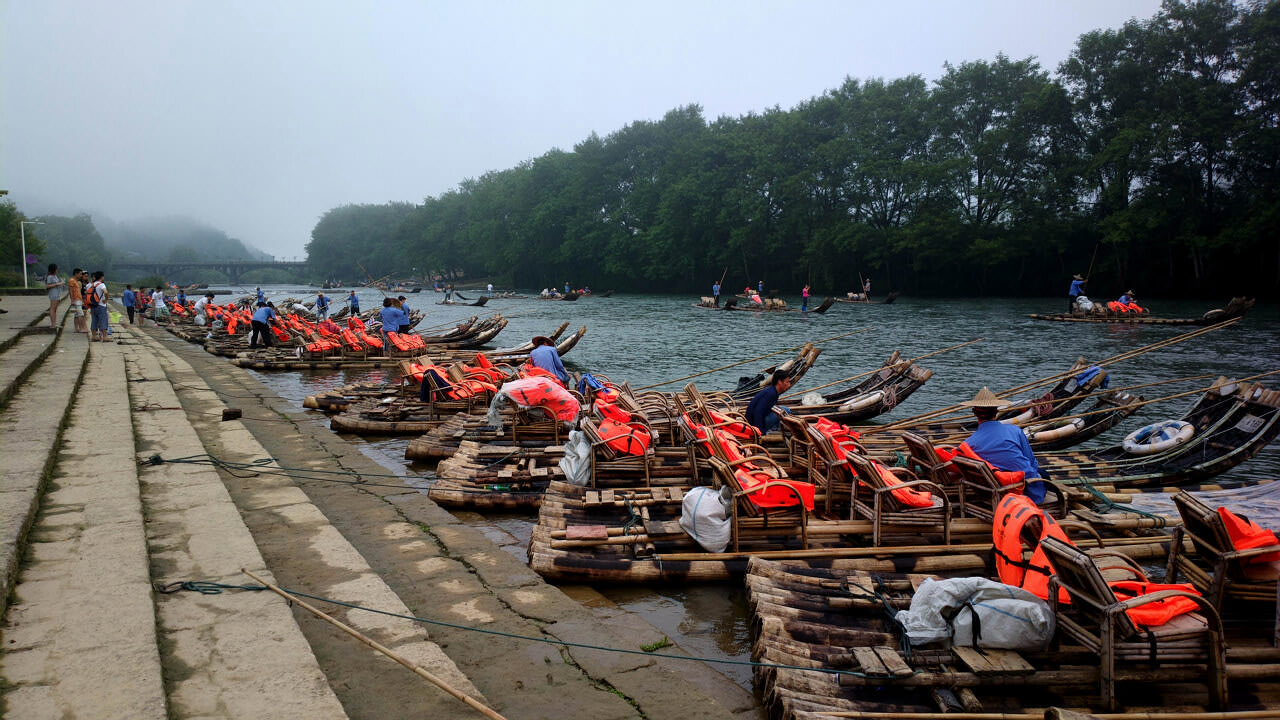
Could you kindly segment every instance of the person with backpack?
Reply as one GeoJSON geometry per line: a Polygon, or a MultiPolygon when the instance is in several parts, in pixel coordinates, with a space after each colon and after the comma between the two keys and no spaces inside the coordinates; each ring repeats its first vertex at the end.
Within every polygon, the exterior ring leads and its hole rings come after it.
{"type": "Polygon", "coordinates": [[[85,294],[85,299],[91,313],[90,340],[104,342],[108,341],[109,316],[107,304],[108,296],[103,271],[94,271],[93,280],[85,294]]]}

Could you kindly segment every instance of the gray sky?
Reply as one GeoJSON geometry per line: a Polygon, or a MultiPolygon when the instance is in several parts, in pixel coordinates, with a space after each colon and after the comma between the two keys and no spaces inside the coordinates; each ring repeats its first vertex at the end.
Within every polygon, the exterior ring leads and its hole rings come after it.
{"type": "Polygon", "coordinates": [[[1084,32],[1154,15],[1158,0],[845,0],[837,1],[449,2],[383,0],[370,3],[289,0],[139,1],[0,0],[0,184],[28,214],[86,212],[119,220],[186,214],[277,256],[300,256],[316,222],[327,209],[347,203],[418,202],[488,171],[507,168],[557,147],[567,150],[594,130],[604,136],[635,120],[655,120],[674,107],[697,102],[708,119],[794,105],[839,85],[845,77],[941,76],[944,62],[1034,56],[1052,71],[1084,32]]]}

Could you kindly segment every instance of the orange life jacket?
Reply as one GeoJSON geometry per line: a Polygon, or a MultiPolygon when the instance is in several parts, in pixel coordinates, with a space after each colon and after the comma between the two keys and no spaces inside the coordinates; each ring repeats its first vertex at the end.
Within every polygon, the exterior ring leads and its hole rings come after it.
{"type": "MultiPolygon", "coordinates": [[[[1163,625],[1180,615],[1196,611],[1199,607],[1195,601],[1185,596],[1173,596],[1128,609],[1126,613],[1134,623],[1146,627],[1155,627],[1163,625]]],[[[1108,583],[1118,600],[1123,601],[1165,590],[1179,590],[1201,595],[1191,584],[1162,584],[1133,580],[1121,580],[1108,583]]]]}
{"type": "MultiPolygon", "coordinates": [[[[367,345],[372,348],[380,350],[382,349],[384,345],[382,340],[376,336],[369,334],[362,329],[358,331],[359,338],[367,345]]],[[[419,377],[419,383],[421,380],[420,375],[419,377]]]]}
{"type": "Polygon", "coordinates": [[[623,454],[639,456],[645,454],[649,449],[652,439],[649,428],[640,422],[620,422],[610,417],[605,417],[598,423],[598,431],[606,445],[623,454]]]}
{"type": "Polygon", "coordinates": [[[837,448],[843,451],[853,451],[855,448],[853,443],[860,438],[860,433],[846,426],[824,417],[818,417],[813,426],[821,433],[831,439],[837,448]]]}
{"type": "Polygon", "coordinates": [[[407,334],[395,332],[387,332],[386,335],[388,339],[397,350],[408,352],[413,349],[412,343],[408,338],[407,334]]]}
{"type": "Polygon", "coordinates": [[[232,336],[236,335],[239,322],[238,316],[232,314],[227,318],[225,325],[227,333],[232,336]]]}
{"type": "Polygon", "coordinates": [[[348,328],[354,331],[358,331],[362,332],[367,328],[360,318],[352,315],[347,321],[348,328]]]}
{"type": "Polygon", "coordinates": [[[349,329],[345,328],[341,330],[341,338],[348,348],[354,351],[359,352],[363,351],[365,348],[356,335],[349,329]]]}
{"type": "Polygon", "coordinates": [[[324,339],[319,339],[304,346],[304,349],[309,352],[322,354],[340,349],[340,345],[332,340],[324,339]]]}
{"type": "MultiPolygon", "coordinates": [[[[1274,532],[1268,529],[1261,528],[1246,517],[1237,515],[1225,507],[1219,507],[1217,510],[1224,523],[1230,540],[1235,550],[1245,550],[1255,548],[1280,545],[1280,540],[1274,532]]],[[[1268,563],[1280,560],[1280,551],[1242,559],[1241,564],[1255,564],[1268,563]]]]}
{"type": "Polygon", "coordinates": [[[760,431],[746,422],[732,420],[732,418],[713,410],[708,410],[711,418],[720,428],[737,438],[754,442],[759,440],[760,436],[760,431]]]}
{"type": "Polygon", "coordinates": [[[793,507],[800,503],[811,512],[814,507],[815,486],[810,482],[778,478],[767,472],[748,465],[743,465],[734,470],[734,475],[738,483],[752,503],[761,508],[780,507],[793,507]],[[770,482],[781,482],[781,485],[775,485],[756,492],[751,491],[770,482]]]}
{"type": "MultiPolygon", "coordinates": [[[[1026,589],[1042,599],[1048,599],[1049,578],[1055,574],[1039,542],[1046,537],[1052,537],[1073,545],[1056,521],[1024,495],[1012,494],[1005,496],[996,507],[992,528],[997,570],[1001,583],[1026,589]],[[1041,533],[1035,544],[1031,558],[1027,561],[1023,561],[1023,546],[1021,533],[1025,525],[1034,517],[1041,517],[1041,533]]],[[[1059,602],[1070,602],[1065,590],[1059,591],[1059,602]]]]}
{"type": "Polygon", "coordinates": [[[553,373],[543,368],[535,366],[530,363],[526,363],[520,367],[518,372],[521,378],[543,377],[547,377],[559,383],[559,378],[553,373]]]}
{"type": "Polygon", "coordinates": [[[933,503],[932,495],[928,492],[906,487],[893,487],[902,485],[903,481],[887,467],[877,460],[872,459],[872,463],[881,478],[887,486],[893,488],[890,492],[898,501],[905,505],[913,507],[932,507],[933,503]]]}

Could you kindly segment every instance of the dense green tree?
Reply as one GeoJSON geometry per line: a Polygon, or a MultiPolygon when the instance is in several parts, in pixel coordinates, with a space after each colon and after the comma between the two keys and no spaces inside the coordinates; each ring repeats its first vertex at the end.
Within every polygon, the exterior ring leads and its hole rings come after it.
{"type": "Polygon", "coordinates": [[[56,262],[68,271],[74,267],[80,267],[86,270],[92,271],[109,269],[112,255],[90,216],[86,214],[80,214],[73,217],[46,215],[38,219],[45,224],[41,227],[41,233],[46,242],[49,262],[56,262]]]}

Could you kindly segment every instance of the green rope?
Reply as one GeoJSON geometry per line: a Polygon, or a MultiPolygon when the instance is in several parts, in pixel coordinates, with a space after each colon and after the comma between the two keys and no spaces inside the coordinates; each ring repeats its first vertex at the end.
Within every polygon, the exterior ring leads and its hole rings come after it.
{"type": "Polygon", "coordinates": [[[1114,510],[1136,514],[1142,517],[1158,521],[1157,527],[1165,527],[1167,522],[1166,518],[1160,515],[1141,510],[1131,506],[1119,504],[1111,500],[1094,486],[1089,480],[1082,477],[1079,480],[1078,486],[1087,490],[1096,500],[1096,508],[1105,513],[1114,510]]]}
{"type": "MultiPolygon", "coordinates": [[[[812,671],[833,675],[847,675],[859,677],[873,677],[856,671],[728,659],[705,658],[691,655],[679,655],[597,645],[531,636],[463,625],[386,611],[281,587],[282,591],[288,594],[355,610],[363,611],[424,624],[520,640],[542,643],[567,648],[577,648],[676,660],[683,660],[761,668],[812,671]]],[[[221,594],[223,590],[234,589],[253,591],[270,590],[264,585],[233,585],[204,581],[179,581],[155,586],[157,592],[168,594],[184,591],[191,591],[209,595],[221,594]]]]}
{"type": "Polygon", "coordinates": [[[237,478],[246,478],[258,475],[278,475],[303,479],[369,487],[404,488],[403,484],[399,485],[364,482],[363,477],[382,477],[403,479],[430,480],[430,478],[419,475],[400,475],[389,473],[371,473],[348,470],[330,470],[311,468],[298,468],[278,465],[275,458],[259,458],[249,462],[234,462],[222,460],[214,456],[206,454],[194,455],[175,458],[165,458],[157,454],[138,461],[138,465],[186,464],[209,465],[222,469],[237,478]],[[354,481],[325,476],[348,476],[356,478],[354,481]]]}

